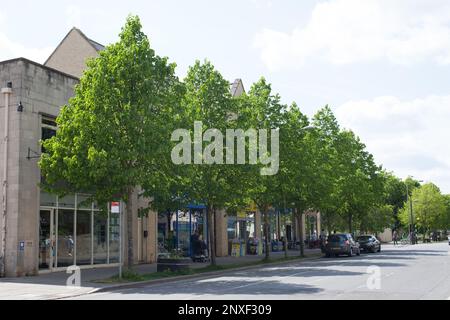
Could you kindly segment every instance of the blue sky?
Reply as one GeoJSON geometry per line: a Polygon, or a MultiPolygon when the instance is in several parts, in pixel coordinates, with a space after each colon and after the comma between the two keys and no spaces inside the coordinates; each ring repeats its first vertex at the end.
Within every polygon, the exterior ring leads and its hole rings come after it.
{"type": "Polygon", "coordinates": [[[178,65],[178,74],[183,77],[188,67],[197,59],[209,58],[227,79],[242,78],[247,88],[261,76],[266,77],[287,104],[295,100],[309,117],[326,104],[331,105],[342,125],[355,131],[367,145],[379,163],[402,178],[412,175],[419,179],[436,182],[445,193],[450,193],[450,150],[448,146],[450,110],[450,2],[445,0],[386,0],[270,1],[266,0],[192,1],[35,1],[21,1],[22,10],[18,11],[16,1],[4,2],[0,10],[0,60],[23,56],[42,63],[72,26],[76,26],[92,39],[104,44],[114,42],[127,15],[131,13],[139,15],[157,53],[168,57],[178,65]]]}

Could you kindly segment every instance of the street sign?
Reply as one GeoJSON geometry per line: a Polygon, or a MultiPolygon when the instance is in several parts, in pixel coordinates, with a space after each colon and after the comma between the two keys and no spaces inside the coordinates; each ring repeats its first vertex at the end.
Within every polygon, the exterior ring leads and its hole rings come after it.
{"type": "Polygon", "coordinates": [[[111,213],[115,213],[116,214],[120,213],[120,202],[112,202],[111,205],[111,213]]]}

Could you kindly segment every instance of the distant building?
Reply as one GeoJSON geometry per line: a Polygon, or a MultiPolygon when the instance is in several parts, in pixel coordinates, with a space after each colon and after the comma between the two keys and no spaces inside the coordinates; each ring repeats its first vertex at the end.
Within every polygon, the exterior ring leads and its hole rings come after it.
{"type": "Polygon", "coordinates": [[[80,78],[86,68],[86,60],[90,58],[94,58],[98,56],[98,52],[104,49],[104,46],[90,39],[83,34],[81,30],[73,28],[66,36],[57,47],[44,64],[44,66],[52,68],[73,76],[80,78]]]}

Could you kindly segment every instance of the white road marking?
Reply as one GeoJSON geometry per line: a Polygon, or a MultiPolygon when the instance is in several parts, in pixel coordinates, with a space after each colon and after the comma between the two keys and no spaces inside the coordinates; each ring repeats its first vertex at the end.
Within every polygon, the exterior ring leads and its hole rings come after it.
{"type": "Polygon", "coordinates": [[[360,289],[367,288],[367,285],[363,285],[358,287],[355,289],[360,289]]]}

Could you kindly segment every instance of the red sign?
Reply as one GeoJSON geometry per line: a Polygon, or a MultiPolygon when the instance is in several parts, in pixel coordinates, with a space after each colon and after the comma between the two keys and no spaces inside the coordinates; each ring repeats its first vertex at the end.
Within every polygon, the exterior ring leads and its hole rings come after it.
{"type": "Polygon", "coordinates": [[[112,202],[111,205],[111,213],[120,213],[120,202],[112,202]]]}

